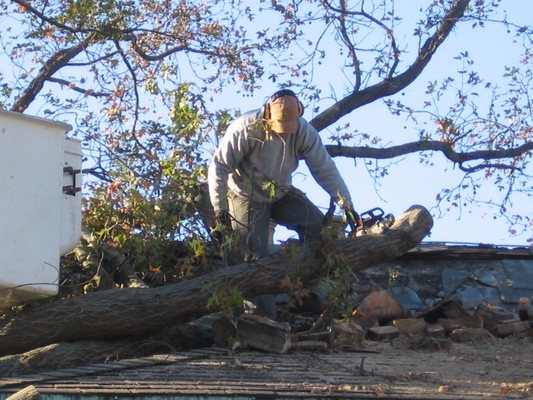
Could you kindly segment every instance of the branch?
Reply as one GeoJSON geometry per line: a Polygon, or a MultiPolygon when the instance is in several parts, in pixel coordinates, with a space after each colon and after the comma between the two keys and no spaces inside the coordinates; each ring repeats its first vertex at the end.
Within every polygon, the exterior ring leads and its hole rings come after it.
{"type": "MultiPolygon", "coordinates": [[[[345,2],[342,3],[342,8],[338,8],[331,5],[329,1],[324,1],[324,4],[333,11],[346,15],[362,16],[375,24],[385,31],[390,41],[393,55],[394,61],[387,75],[387,79],[391,79],[399,63],[400,52],[397,46],[393,30],[378,19],[363,11],[364,2],[362,6],[362,11],[347,11],[345,2]]],[[[359,60],[355,54],[355,49],[348,36],[344,20],[343,16],[341,19],[341,30],[343,39],[354,59],[354,63],[359,60]]],[[[358,78],[358,82],[355,86],[355,90],[359,90],[360,84],[360,69],[358,64],[356,67],[356,75],[358,78]]]]}
{"type": "Polygon", "coordinates": [[[69,81],[63,79],[57,78],[52,78],[54,77],[46,79],[50,82],[58,83],[62,85],[66,86],[75,91],[83,94],[86,96],[97,97],[95,98],[102,97],[108,97],[109,95],[108,93],[102,92],[96,92],[90,89],[83,89],[76,86],[76,85],[69,81]]]}
{"type": "Polygon", "coordinates": [[[491,160],[517,157],[533,150],[533,142],[528,142],[518,147],[498,150],[482,150],[467,152],[457,152],[453,150],[453,144],[437,141],[419,141],[386,148],[355,147],[332,145],[326,145],[327,150],[332,157],[340,156],[353,158],[357,157],[364,158],[385,159],[394,158],[399,156],[417,152],[428,151],[438,151],[442,153],[450,160],[461,165],[461,168],[468,172],[484,168],[491,167],[503,169],[518,169],[510,165],[496,164],[481,164],[475,167],[467,168],[462,166],[463,163],[475,160],[491,160]]]}
{"type": "Polygon", "coordinates": [[[82,173],[91,175],[105,182],[109,183],[113,182],[113,179],[109,177],[106,171],[104,171],[102,167],[96,167],[94,168],[90,168],[84,169],[83,168],[82,173]],[[98,171],[98,169],[102,170],[103,172],[98,171]]]}
{"type": "Polygon", "coordinates": [[[361,85],[361,73],[360,64],[354,44],[351,42],[346,25],[346,21],[345,17],[347,12],[346,11],[346,4],[343,0],[342,5],[343,9],[333,8],[326,0],[325,4],[331,9],[342,14],[339,18],[341,36],[342,40],[348,48],[349,54],[352,59],[353,68],[356,80],[354,87],[355,91],[359,90],[361,85]]]}
{"type": "Polygon", "coordinates": [[[67,25],[60,23],[56,20],[48,17],[43,13],[38,10],[34,7],[29,2],[22,0],[12,0],[17,4],[22,7],[36,16],[41,20],[47,22],[52,25],[67,31],[73,34],[81,32],[79,30],[67,25]]]}
{"type": "Polygon", "coordinates": [[[470,0],[458,0],[449,11],[434,35],[429,38],[422,47],[416,60],[407,70],[393,78],[388,79],[360,91],[355,92],[345,97],[341,100],[337,102],[314,118],[311,123],[318,131],[322,130],[334,123],[344,116],[356,109],[384,97],[390,96],[402,90],[416,80],[428,64],[440,45],[444,42],[455,25],[463,16],[466,9],[469,4],[470,0]]]}
{"type": "Polygon", "coordinates": [[[22,94],[15,102],[11,110],[23,113],[29,105],[43,88],[45,82],[51,78],[57,71],[63,67],[72,59],[82,52],[94,38],[94,34],[91,34],[78,44],[67,49],[59,50],[46,61],[37,75],[22,94]]]}

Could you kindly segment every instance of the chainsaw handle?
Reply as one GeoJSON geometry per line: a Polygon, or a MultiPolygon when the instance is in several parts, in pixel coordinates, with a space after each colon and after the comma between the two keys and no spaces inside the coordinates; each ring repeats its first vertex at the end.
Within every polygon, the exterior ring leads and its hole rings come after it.
{"type": "Polygon", "coordinates": [[[362,213],[361,214],[360,216],[363,221],[371,220],[375,219],[378,220],[382,219],[385,213],[384,213],[383,209],[379,207],[375,207],[362,213]]]}
{"type": "Polygon", "coordinates": [[[357,230],[363,223],[363,221],[358,213],[350,207],[350,208],[345,210],[346,221],[347,223],[350,227],[351,231],[349,234],[350,237],[355,236],[357,230]]]}

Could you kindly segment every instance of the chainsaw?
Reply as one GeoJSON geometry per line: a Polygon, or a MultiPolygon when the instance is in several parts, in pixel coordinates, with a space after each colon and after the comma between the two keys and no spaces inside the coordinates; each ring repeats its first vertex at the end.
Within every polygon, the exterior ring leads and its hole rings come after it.
{"type": "Polygon", "coordinates": [[[391,214],[386,214],[381,207],[376,207],[359,214],[359,224],[355,224],[355,226],[349,223],[351,231],[348,236],[354,236],[372,233],[382,233],[389,228],[394,222],[394,216],[391,214]]]}
{"type": "MultiPolygon", "coordinates": [[[[390,227],[394,222],[394,216],[391,214],[385,214],[382,208],[376,207],[356,215],[358,214],[353,215],[349,212],[346,213],[346,222],[350,229],[347,236],[351,237],[358,236],[370,233],[382,233],[390,227]]],[[[329,208],[324,219],[324,225],[327,225],[332,219],[335,208],[335,201],[331,199],[329,208]]]]}

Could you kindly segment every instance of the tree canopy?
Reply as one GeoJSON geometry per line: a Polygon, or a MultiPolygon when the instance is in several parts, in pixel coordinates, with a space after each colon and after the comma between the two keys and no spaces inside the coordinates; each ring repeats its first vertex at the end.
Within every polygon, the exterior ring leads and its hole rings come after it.
{"type": "Polygon", "coordinates": [[[140,267],[163,265],[174,242],[187,240],[195,258],[202,254],[203,227],[190,218],[190,206],[204,177],[210,150],[231,119],[241,111],[223,101],[230,93],[249,98],[266,86],[290,87],[298,92],[317,130],[331,132],[324,140],[332,157],[363,158],[371,167],[366,168],[376,180],[387,174],[394,161],[408,154],[419,154],[421,164],[441,155],[463,172],[464,178],[458,187],[443,188],[434,205],[450,210],[478,201],[496,206],[514,233],[531,232],[532,218],[512,208],[514,196],[532,196],[530,156],[533,149],[531,126],[531,28],[507,19],[505,12],[506,0],[427,0],[408,7],[393,0],[354,1],[274,0],[269,1],[219,0],[209,1],[95,0],[53,1],[0,0],[0,64],[0,108],[66,121],[74,127],[70,134],[83,140],[86,178],[85,224],[103,239],[135,256],[140,267]],[[472,31],[502,28],[509,46],[515,46],[520,57],[502,60],[494,53],[493,62],[502,64],[502,76],[488,79],[466,48],[449,61],[448,75],[417,86],[419,104],[406,103],[401,94],[419,81],[423,72],[434,68],[433,58],[453,35],[467,35],[472,31]],[[356,110],[382,101],[401,126],[409,120],[411,129],[400,130],[392,146],[371,132],[359,132],[349,118],[356,110]],[[501,196],[497,199],[478,198],[479,189],[487,185],[496,186],[501,196]]]}

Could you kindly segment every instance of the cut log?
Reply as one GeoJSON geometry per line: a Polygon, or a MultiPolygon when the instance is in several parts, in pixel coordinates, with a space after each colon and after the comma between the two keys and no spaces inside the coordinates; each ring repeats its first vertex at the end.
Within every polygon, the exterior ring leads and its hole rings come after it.
{"type": "Polygon", "coordinates": [[[421,242],[434,224],[431,215],[424,207],[415,206],[399,217],[389,230],[379,235],[368,235],[340,240],[328,244],[327,248],[319,246],[309,246],[298,260],[281,254],[265,258],[253,263],[231,266],[182,283],[154,288],[133,288],[109,290],[66,299],[30,308],[3,322],[0,326],[0,355],[15,354],[54,343],[82,340],[107,339],[136,335],[144,335],[170,325],[191,320],[216,310],[209,309],[208,304],[215,288],[226,287],[238,288],[246,298],[261,294],[284,292],[281,282],[289,275],[305,283],[311,279],[328,274],[328,266],[323,261],[327,254],[342,254],[345,261],[355,271],[397,258],[421,242]]]}
{"type": "Polygon", "coordinates": [[[36,388],[32,385],[30,385],[8,397],[6,400],[39,400],[41,399],[41,395],[36,388]]]}
{"type": "Polygon", "coordinates": [[[55,369],[76,367],[81,365],[98,362],[112,361],[134,355],[140,355],[135,351],[131,351],[134,347],[138,347],[138,343],[134,344],[131,340],[113,341],[82,341],[74,343],[58,343],[31,350],[20,354],[5,356],[0,358],[0,376],[13,376],[55,369]]]}
{"type": "Polygon", "coordinates": [[[303,341],[292,343],[291,347],[291,351],[306,351],[326,353],[330,351],[328,343],[323,341],[318,341],[307,340],[303,341]]]}
{"type": "Polygon", "coordinates": [[[254,349],[266,352],[282,354],[286,352],[291,347],[291,342],[290,325],[285,322],[277,322],[262,316],[250,314],[243,314],[237,321],[236,339],[241,347],[254,349]]]}
{"type": "Polygon", "coordinates": [[[360,348],[365,337],[365,331],[358,325],[352,321],[344,322],[334,319],[332,325],[331,348],[340,350],[343,349],[348,349],[352,350],[360,348]]]}

